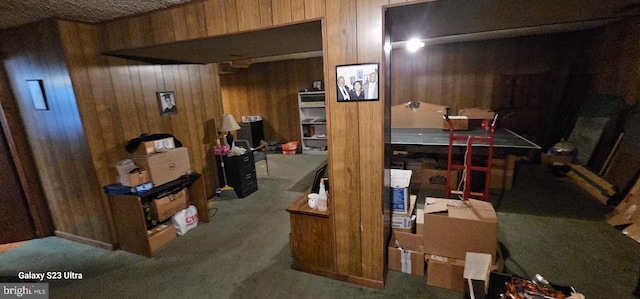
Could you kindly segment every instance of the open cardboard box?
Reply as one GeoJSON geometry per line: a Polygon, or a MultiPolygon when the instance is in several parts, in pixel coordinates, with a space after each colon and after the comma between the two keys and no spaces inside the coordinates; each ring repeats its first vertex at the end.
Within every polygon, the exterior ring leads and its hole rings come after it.
{"type": "Polygon", "coordinates": [[[491,254],[492,260],[496,260],[498,222],[495,211],[490,202],[471,199],[467,201],[433,198],[427,197],[425,201],[422,233],[424,237],[423,247],[425,253],[457,259],[465,259],[466,253],[471,252],[491,254]]]}
{"type": "Polygon", "coordinates": [[[397,271],[419,276],[424,276],[424,265],[423,240],[422,236],[409,233],[394,231],[388,247],[388,266],[389,270],[397,271]]]}

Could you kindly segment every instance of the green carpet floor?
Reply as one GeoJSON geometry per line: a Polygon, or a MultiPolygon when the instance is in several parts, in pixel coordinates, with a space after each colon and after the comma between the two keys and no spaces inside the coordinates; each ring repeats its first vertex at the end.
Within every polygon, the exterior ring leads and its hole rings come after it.
{"type": "MultiPolygon", "coordinates": [[[[0,255],[0,277],[16,277],[19,271],[72,271],[82,274],[83,280],[49,281],[51,298],[351,298],[462,298],[462,293],[426,286],[424,278],[391,271],[387,274],[385,289],[372,289],[292,270],[289,243],[289,215],[284,209],[312,183],[314,171],[326,161],[326,156],[304,155],[289,156],[269,154],[269,175],[263,161],[257,163],[259,191],[244,198],[224,197],[210,203],[211,223],[202,225],[163,246],[149,259],[119,250],[111,251],[52,237],[33,240],[0,255]]],[[[499,218],[499,239],[505,250],[505,266],[507,272],[526,277],[538,273],[555,283],[571,285],[589,298],[634,298],[630,293],[636,282],[640,257],[640,245],[606,224],[603,220],[608,209],[570,183],[554,181],[541,165],[518,165],[513,190],[491,196],[499,218]]],[[[437,195],[418,189],[420,198],[437,195]]]]}

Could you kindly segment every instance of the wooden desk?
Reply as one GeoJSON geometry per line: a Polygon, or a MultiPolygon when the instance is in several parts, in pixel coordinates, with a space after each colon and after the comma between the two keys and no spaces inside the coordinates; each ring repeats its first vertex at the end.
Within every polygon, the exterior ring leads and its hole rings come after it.
{"type": "Polygon", "coordinates": [[[291,227],[290,240],[292,257],[293,259],[291,267],[297,270],[319,275],[335,278],[334,247],[333,225],[330,210],[324,211],[309,208],[307,200],[310,189],[295,201],[286,209],[290,214],[290,223],[291,227]]]}

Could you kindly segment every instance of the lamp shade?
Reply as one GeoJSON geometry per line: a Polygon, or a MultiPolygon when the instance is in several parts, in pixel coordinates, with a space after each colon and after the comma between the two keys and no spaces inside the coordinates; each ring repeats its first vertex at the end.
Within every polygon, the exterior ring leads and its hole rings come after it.
{"type": "Polygon", "coordinates": [[[235,120],[232,114],[224,114],[222,117],[222,122],[221,127],[217,129],[220,131],[233,131],[241,129],[241,128],[235,120]]]}

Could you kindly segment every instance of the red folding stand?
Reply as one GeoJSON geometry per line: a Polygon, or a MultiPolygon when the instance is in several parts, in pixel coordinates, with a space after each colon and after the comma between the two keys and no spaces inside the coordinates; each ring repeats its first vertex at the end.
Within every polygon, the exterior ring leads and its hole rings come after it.
{"type": "Polygon", "coordinates": [[[489,201],[489,195],[491,172],[495,127],[497,117],[494,117],[486,135],[478,136],[454,135],[454,128],[448,116],[448,114],[443,117],[447,120],[450,130],[448,157],[447,182],[446,187],[446,198],[450,198],[450,194],[455,194],[462,195],[462,200],[468,200],[469,196],[480,197],[485,201],[489,201]],[[472,164],[472,150],[474,142],[478,143],[483,142],[488,143],[488,157],[487,166],[478,166],[472,164]],[[470,191],[471,171],[480,171],[485,172],[486,176],[484,192],[480,193],[470,191]],[[464,164],[452,164],[452,153],[454,141],[466,141],[466,153],[464,159],[464,164]],[[464,170],[463,174],[464,186],[462,191],[456,190],[451,190],[450,181],[451,183],[451,174],[452,170],[464,170]]]}

